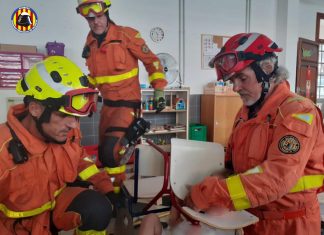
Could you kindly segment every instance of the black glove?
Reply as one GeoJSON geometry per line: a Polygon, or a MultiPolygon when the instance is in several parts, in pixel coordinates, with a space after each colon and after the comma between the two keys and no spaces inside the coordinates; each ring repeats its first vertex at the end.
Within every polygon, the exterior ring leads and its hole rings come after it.
{"type": "Polygon", "coordinates": [[[113,216],[115,217],[117,212],[119,208],[121,208],[125,207],[125,200],[121,193],[115,194],[117,193],[111,192],[107,192],[109,193],[106,193],[107,198],[109,199],[113,206],[113,216]]]}
{"type": "Polygon", "coordinates": [[[154,92],[154,106],[155,106],[154,108],[156,109],[156,113],[158,113],[162,111],[165,107],[166,106],[166,102],[164,96],[164,91],[159,89],[155,89],[154,92]]]}

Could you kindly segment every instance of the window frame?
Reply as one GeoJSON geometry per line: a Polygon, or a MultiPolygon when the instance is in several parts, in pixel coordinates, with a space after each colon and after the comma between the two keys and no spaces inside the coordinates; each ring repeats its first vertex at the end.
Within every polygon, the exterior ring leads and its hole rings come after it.
{"type": "Polygon", "coordinates": [[[320,21],[323,20],[324,20],[324,13],[317,12],[316,23],[316,28],[315,41],[319,43],[324,44],[324,38],[322,39],[319,38],[320,34],[320,21]]]}

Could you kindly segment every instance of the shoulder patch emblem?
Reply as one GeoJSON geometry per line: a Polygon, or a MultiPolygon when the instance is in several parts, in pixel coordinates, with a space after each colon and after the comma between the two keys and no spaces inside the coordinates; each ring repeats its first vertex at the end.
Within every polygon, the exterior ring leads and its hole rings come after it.
{"type": "Polygon", "coordinates": [[[147,54],[147,52],[148,54],[150,50],[146,44],[143,44],[141,48],[143,53],[147,54]]]}
{"type": "Polygon", "coordinates": [[[285,154],[293,154],[297,153],[300,149],[300,143],[298,139],[294,136],[290,135],[285,135],[287,136],[284,136],[279,140],[278,147],[281,152],[285,154]]]}
{"type": "Polygon", "coordinates": [[[307,123],[307,124],[311,125],[314,117],[313,114],[309,113],[294,113],[296,114],[292,114],[292,118],[293,117],[297,119],[307,123]]]}

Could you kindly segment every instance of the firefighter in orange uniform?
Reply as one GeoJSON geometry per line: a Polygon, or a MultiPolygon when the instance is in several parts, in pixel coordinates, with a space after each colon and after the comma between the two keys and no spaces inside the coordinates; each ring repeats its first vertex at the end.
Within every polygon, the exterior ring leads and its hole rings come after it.
{"type": "Polygon", "coordinates": [[[115,176],[116,180],[116,193],[119,190],[118,185],[124,177],[125,165],[121,164],[120,161],[125,153],[125,146],[127,146],[127,142],[124,137],[126,133],[132,129],[131,125],[136,118],[140,116],[141,102],[140,86],[138,75],[139,71],[138,64],[138,60],[142,61],[149,75],[149,80],[151,85],[154,89],[155,106],[157,111],[161,111],[165,106],[164,92],[163,90],[167,83],[162,67],[158,58],[151,51],[147,46],[138,31],[129,27],[124,27],[117,25],[110,19],[108,10],[111,4],[110,0],[78,0],[77,12],[83,16],[87,21],[91,30],[88,35],[86,43],[81,56],[86,59],[86,64],[90,72],[91,82],[93,86],[97,87],[102,95],[104,104],[101,110],[99,129],[99,158],[108,173],[115,176]]]}
{"type": "Polygon", "coordinates": [[[210,207],[226,207],[232,210],[241,210],[246,209],[260,218],[259,222],[244,229],[244,234],[280,235],[287,234],[301,235],[308,234],[320,234],[320,210],[317,198],[317,189],[323,185],[324,173],[323,157],[324,151],[324,137],[321,113],[311,101],[290,91],[289,85],[287,81],[288,75],[287,70],[277,64],[277,57],[274,53],[282,51],[273,41],[264,35],[256,33],[243,33],[231,37],[211,62],[217,71],[218,79],[229,80],[233,83],[233,88],[240,96],[243,102],[243,106],[237,114],[233,129],[226,152],[225,165],[233,173],[230,177],[223,179],[219,177],[208,177],[198,184],[192,186],[190,192],[185,199],[185,204],[197,210],[205,210],[210,207]]]}
{"type": "Polygon", "coordinates": [[[34,65],[22,80],[18,82],[16,87],[17,93],[25,96],[24,103],[13,106],[9,109],[6,123],[0,125],[0,157],[0,231],[1,235],[22,235],[29,234],[38,235],[55,234],[60,230],[69,230],[76,229],[75,234],[81,235],[94,234],[103,235],[112,215],[112,205],[105,195],[113,191],[113,184],[105,172],[100,172],[94,163],[88,156],[80,144],[79,118],[90,114],[95,111],[97,91],[88,87],[88,79],[77,66],[67,58],[59,56],[52,56],[34,65]],[[74,181],[78,177],[93,183],[95,190],[76,187],[68,187],[67,183],[74,181]]]}

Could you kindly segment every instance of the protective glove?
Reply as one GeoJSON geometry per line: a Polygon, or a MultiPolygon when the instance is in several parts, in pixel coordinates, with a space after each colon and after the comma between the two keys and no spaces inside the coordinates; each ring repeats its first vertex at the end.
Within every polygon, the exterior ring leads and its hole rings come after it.
{"type": "Polygon", "coordinates": [[[154,92],[154,106],[156,110],[156,114],[157,113],[161,112],[165,107],[166,105],[166,103],[164,95],[164,91],[160,89],[155,89],[154,92]]]}
{"type": "Polygon", "coordinates": [[[114,193],[113,191],[111,192],[106,193],[107,198],[109,199],[113,206],[113,216],[115,217],[119,208],[121,208],[125,207],[124,198],[121,193],[114,193]]]}

